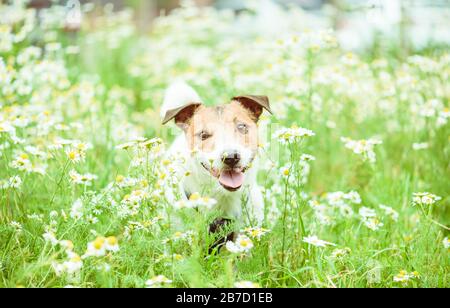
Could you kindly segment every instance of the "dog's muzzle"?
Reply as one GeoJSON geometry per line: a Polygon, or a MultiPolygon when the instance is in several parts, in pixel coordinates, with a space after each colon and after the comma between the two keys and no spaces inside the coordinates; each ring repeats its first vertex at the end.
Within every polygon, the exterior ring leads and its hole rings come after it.
{"type": "Polygon", "coordinates": [[[245,173],[249,168],[254,159],[254,155],[252,158],[250,164],[244,167],[237,166],[241,160],[241,157],[239,153],[233,153],[227,155],[223,158],[223,162],[225,166],[222,170],[218,170],[212,167],[208,167],[205,163],[201,163],[204,169],[209,172],[213,177],[217,178],[221,186],[227,190],[233,192],[239,190],[243,186],[245,179],[245,173]]]}

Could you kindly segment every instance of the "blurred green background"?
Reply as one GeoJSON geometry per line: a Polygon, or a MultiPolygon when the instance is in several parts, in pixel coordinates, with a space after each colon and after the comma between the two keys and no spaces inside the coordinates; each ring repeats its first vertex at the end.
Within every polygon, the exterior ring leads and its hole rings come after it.
{"type": "MultiPolygon", "coordinates": [[[[273,25],[278,23],[276,10],[280,8],[299,7],[307,12],[308,18],[301,21],[304,25],[313,29],[324,28],[332,28],[337,31],[341,46],[348,49],[355,50],[369,49],[376,52],[380,49],[389,47],[405,55],[412,50],[418,50],[431,47],[436,48],[450,42],[449,26],[450,14],[450,2],[446,0],[307,0],[260,0],[256,1],[234,0],[189,0],[199,6],[212,6],[219,9],[230,9],[238,12],[248,10],[250,2],[256,8],[257,14],[264,15],[267,24],[273,25]],[[388,42],[385,38],[392,38],[389,43],[396,46],[386,46],[388,42]]],[[[128,7],[134,8],[134,19],[141,31],[147,31],[151,26],[154,19],[158,16],[165,15],[182,4],[184,0],[97,0],[93,1],[81,0],[80,4],[92,3],[99,7],[106,4],[112,5],[116,11],[128,7]]],[[[30,6],[41,8],[49,7],[52,3],[67,4],[68,0],[32,0],[30,6]]]]}

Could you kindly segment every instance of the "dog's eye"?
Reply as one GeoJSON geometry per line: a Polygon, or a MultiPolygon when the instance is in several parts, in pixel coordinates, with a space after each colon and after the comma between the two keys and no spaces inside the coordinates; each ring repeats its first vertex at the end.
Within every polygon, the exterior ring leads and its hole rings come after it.
{"type": "Polygon", "coordinates": [[[248,126],[247,125],[243,123],[239,123],[237,126],[237,130],[241,133],[243,134],[247,134],[249,129],[248,130],[248,126]]]}
{"type": "Polygon", "coordinates": [[[203,141],[211,137],[212,135],[205,131],[203,131],[197,134],[197,136],[203,141]]]}

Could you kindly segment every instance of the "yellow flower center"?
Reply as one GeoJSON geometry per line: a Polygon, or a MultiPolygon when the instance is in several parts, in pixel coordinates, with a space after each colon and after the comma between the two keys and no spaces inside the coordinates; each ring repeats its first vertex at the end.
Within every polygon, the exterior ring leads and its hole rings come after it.
{"type": "Polygon", "coordinates": [[[247,247],[249,243],[247,240],[241,240],[240,242],[240,246],[245,247],[247,247]]]}
{"type": "Polygon", "coordinates": [[[75,151],[70,151],[68,154],[69,159],[72,160],[76,159],[77,155],[75,151]]]}
{"type": "Polygon", "coordinates": [[[190,201],[196,201],[200,199],[200,194],[198,193],[193,193],[189,198],[190,201]]]}
{"type": "Polygon", "coordinates": [[[85,150],[86,149],[86,145],[84,143],[80,143],[77,145],[77,149],[81,150],[85,150]]]}
{"type": "Polygon", "coordinates": [[[106,240],[102,237],[97,237],[95,241],[93,243],[93,247],[98,250],[102,248],[105,241],[106,240]]]}
{"type": "Polygon", "coordinates": [[[109,245],[113,246],[117,245],[118,241],[116,237],[115,236],[111,236],[106,239],[106,240],[109,245]]]}
{"type": "Polygon", "coordinates": [[[69,260],[72,262],[76,263],[81,261],[81,259],[79,255],[75,255],[69,260]]]}
{"type": "Polygon", "coordinates": [[[175,260],[179,261],[183,259],[183,256],[179,254],[175,254],[174,257],[175,260]]]}
{"type": "Polygon", "coordinates": [[[66,241],[65,242],[65,246],[68,250],[72,250],[74,247],[74,245],[72,241],[68,240],[66,241]]]}

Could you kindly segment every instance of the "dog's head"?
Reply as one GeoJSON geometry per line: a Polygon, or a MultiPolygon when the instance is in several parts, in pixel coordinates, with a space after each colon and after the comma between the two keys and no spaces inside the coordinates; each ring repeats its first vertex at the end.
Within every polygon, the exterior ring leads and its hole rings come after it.
{"type": "Polygon", "coordinates": [[[245,178],[245,173],[251,166],[252,162],[256,155],[258,147],[258,129],[257,122],[264,109],[271,112],[267,96],[246,95],[235,97],[228,103],[217,106],[209,107],[197,102],[193,102],[172,110],[167,111],[163,120],[164,124],[175,118],[175,122],[185,133],[189,147],[198,164],[213,177],[217,178],[218,182],[226,189],[230,191],[236,191],[243,185],[245,178]]]}

